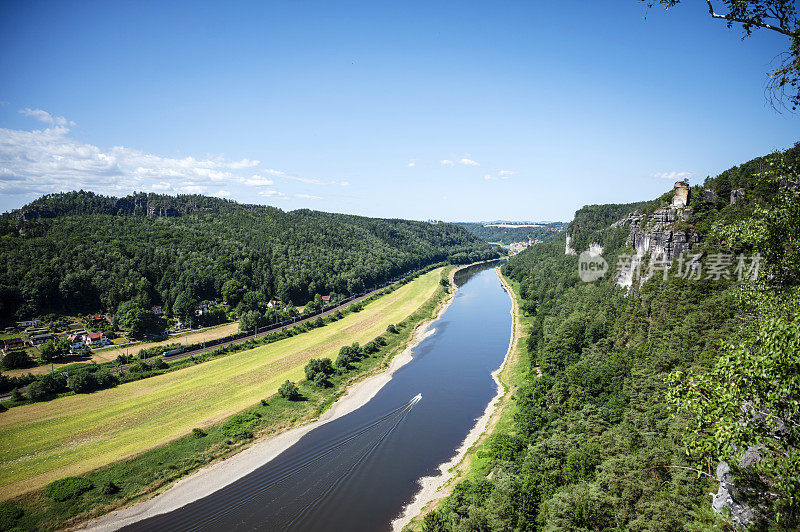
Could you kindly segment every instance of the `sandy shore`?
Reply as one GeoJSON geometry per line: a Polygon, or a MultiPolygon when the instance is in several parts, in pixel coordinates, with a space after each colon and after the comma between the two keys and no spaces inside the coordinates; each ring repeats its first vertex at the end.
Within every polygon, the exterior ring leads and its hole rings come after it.
{"type": "MultiPolygon", "coordinates": [[[[318,427],[356,410],[372,399],[391,378],[398,369],[412,360],[415,347],[436,331],[430,326],[440,318],[453,300],[452,292],[444,301],[435,317],[417,326],[406,349],[392,359],[388,369],[355,385],[328,410],[312,423],[296,427],[278,435],[256,442],[246,449],[224,460],[211,464],[180,480],[165,492],[150,499],[113,512],[82,525],[79,530],[106,531],[115,530],[144,519],[170,512],[217,491],[269,462],[298,441],[301,437],[318,427]]],[[[455,270],[451,274],[451,283],[455,270]]]]}
{"type": "Polygon", "coordinates": [[[392,521],[392,529],[399,532],[430,503],[448,495],[438,491],[455,476],[457,467],[461,464],[468,452],[483,436],[495,416],[498,407],[507,392],[499,377],[506,365],[512,352],[518,332],[516,325],[516,303],[511,289],[497,270],[498,277],[512,300],[512,307],[510,312],[512,316],[512,332],[506,354],[499,368],[491,374],[497,386],[497,392],[453,456],[450,460],[440,465],[438,474],[422,478],[418,481],[420,488],[409,505],[405,507],[397,518],[392,521]]]}

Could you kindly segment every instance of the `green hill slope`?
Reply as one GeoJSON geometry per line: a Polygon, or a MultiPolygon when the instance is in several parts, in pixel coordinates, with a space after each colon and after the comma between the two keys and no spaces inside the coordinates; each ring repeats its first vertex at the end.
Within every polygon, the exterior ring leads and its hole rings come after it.
{"type": "Polygon", "coordinates": [[[690,189],[689,209],[671,209],[672,191],[653,201],[627,205],[596,205],[579,209],[567,232],[578,255],[592,243],[601,245],[611,273],[590,283],[579,277],[579,256],[565,254],[566,238],[538,245],[510,259],[502,272],[519,285],[525,313],[533,323],[527,341],[530,363],[524,385],[516,392],[514,425],[492,434],[479,452],[481,469],[455,487],[454,492],[423,523],[424,530],[698,530],[731,523],[780,530],[796,530],[800,517],[797,495],[800,485],[800,317],[797,306],[800,271],[800,192],[797,187],[800,147],[745,163],[690,189]],[[735,501],[730,518],[713,513],[709,494],[718,492],[716,509],[735,501]],[[627,283],[616,269],[638,262],[641,272],[627,283]],[[716,477],[722,459],[732,468],[721,489],[716,477]],[[648,268],[669,253],[668,271],[648,268]],[[703,269],[690,268],[688,260],[696,256],[703,269]]]}
{"type": "Polygon", "coordinates": [[[143,305],[164,305],[168,310],[180,295],[189,300],[219,299],[224,282],[237,279],[246,291],[258,292],[261,298],[276,298],[301,304],[322,293],[351,294],[412,269],[445,260],[464,262],[495,257],[497,252],[465,230],[449,224],[434,224],[396,219],[380,219],[304,210],[287,212],[271,207],[248,205],[202,196],[164,196],[140,193],[124,198],[110,198],[83,191],[46,196],[0,218],[0,320],[4,321],[54,312],[115,311],[120,303],[134,299],[143,305]]]}

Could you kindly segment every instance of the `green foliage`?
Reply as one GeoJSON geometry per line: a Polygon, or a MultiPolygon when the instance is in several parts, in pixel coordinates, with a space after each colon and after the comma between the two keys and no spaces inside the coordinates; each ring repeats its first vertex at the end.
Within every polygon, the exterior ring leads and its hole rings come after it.
{"type": "Polygon", "coordinates": [[[12,529],[23,515],[24,511],[14,503],[9,501],[6,501],[0,504],[0,530],[7,530],[12,529]]]}
{"type": "Polygon", "coordinates": [[[75,498],[85,492],[91,490],[94,486],[91,480],[81,477],[68,477],[54,481],[46,486],[45,490],[45,495],[54,500],[60,502],[75,498]]]}
{"type": "Polygon", "coordinates": [[[203,429],[199,428],[193,428],[192,431],[193,436],[197,438],[201,438],[206,436],[207,434],[203,429]]]}
{"type": "MultiPolygon", "coordinates": [[[[689,221],[701,239],[698,249],[707,252],[759,253],[769,259],[762,271],[763,283],[752,284],[748,279],[715,282],[653,277],[632,292],[616,287],[609,277],[587,284],[579,280],[576,256],[564,255],[564,240],[542,243],[509,259],[502,272],[516,283],[530,327],[525,343],[530,361],[525,380],[514,395],[514,425],[492,435],[478,452],[483,478],[462,482],[423,526],[435,530],[600,530],[685,529],[689,521],[694,529],[717,528],[717,518],[704,512],[709,506],[708,495],[718,484],[696,470],[713,474],[718,461],[726,458],[732,466],[737,500],[766,510],[758,526],[792,530],[798,526],[800,394],[800,318],[795,307],[800,295],[799,263],[800,199],[796,186],[800,146],[781,154],[757,159],[706,181],[708,189],[742,186],[747,190],[746,202],[708,201],[694,190],[695,211],[689,221]],[[737,467],[744,451],[757,448],[763,458],[747,468],[737,467]]],[[[573,246],[579,251],[595,241],[605,246],[604,256],[611,265],[622,251],[628,229],[609,226],[637,208],[645,215],[669,201],[667,193],[657,200],[622,206],[590,206],[579,210],[570,226],[573,246]]]]}
{"type": "Polygon", "coordinates": [[[398,332],[398,330],[395,324],[391,324],[387,327],[386,331],[389,333],[393,334],[397,334],[398,332]]]}
{"type": "Polygon", "coordinates": [[[33,362],[30,358],[24,351],[18,350],[17,351],[11,350],[1,359],[3,369],[16,369],[29,367],[33,366],[33,362]]]}
{"type": "MultiPolygon", "coordinates": [[[[243,205],[201,196],[165,196],[142,194],[116,199],[81,191],[42,197],[22,209],[41,214],[41,219],[25,221],[18,219],[19,211],[2,215],[0,230],[0,322],[52,312],[86,313],[104,309],[115,314],[120,304],[131,301],[147,311],[146,303],[159,304],[189,326],[206,319],[196,314],[197,302],[227,297],[234,303],[252,293],[297,303],[310,301],[319,293],[354,294],[413,269],[454,258],[459,261],[480,260],[497,257],[497,252],[467,231],[453,225],[390,219],[377,219],[305,210],[285,212],[273,207],[243,205]],[[147,218],[147,208],[174,209],[175,216],[147,218]]],[[[244,310],[255,310],[250,300],[244,310]]]]}
{"type": "Polygon", "coordinates": [[[253,412],[245,412],[247,413],[238,414],[229,419],[221,425],[220,430],[223,435],[232,440],[246,440],[254,437],[253,428],[259,423],[259,417],[253,412]]]}
{"type": "Polygon", "coordinates": [[[316,359],[311,358],[304,369],[306,379],[313,382],[319,386],[324,387],[328,386],[327,378],[335,372],[332,362],[329,358],[316,359]]]}
{"type": "Polygon", "coordinates": [[[280,396],[289,400],[294,401],[299,400],[302,396],[300,393],[299,388],[291,381],[287,380],[284,384],[281,385],[278,391],[280,396]]]}

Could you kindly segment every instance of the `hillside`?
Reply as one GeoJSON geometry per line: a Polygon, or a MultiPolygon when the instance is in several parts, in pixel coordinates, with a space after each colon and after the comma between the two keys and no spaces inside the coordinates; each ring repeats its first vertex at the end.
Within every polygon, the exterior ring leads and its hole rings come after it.
{"type": "Polygon", "coordinates": [[[533,224],[510,222],[484,223],[456,222],[453,224],[462,227],[486,242],[492,242],[504,244],[510,244],[515,242],[539,241],[547,241],[557,237],[559,233],[565,229],[566,224],[559,222],[554,222],[538,224],[533,224]]]}
{"type": "Polygon", "coordinates": [[[798,500],[800,415],[800,318],[796,306],[799,277],[800,193],[797,189],[800,145],[785,152],[755,159],[689,189],[688,205],[673,190],[654,200],[633,204],[588,206],[578,210],[566,234],[512,257],[503,270],[523,299],[523,311],[532,324],[528,332],[525,382],[515,394],[512,426],[492,433],[478,454],[478,466],[423,523],[424,530],[594,530],[707,529],[727,523],[773,530],[796,530],[800,520],[798,500]],[[590,246],[608,262],[610,273],[589,283],[580,278],[578,255],[590,246]]]}
{"type": "Polygon", "coordinates": [[[273,207],[240,204],[230,201],[195,195],[175,197],[151,194],[137,194],[119,199],[82,191],[45,196],[0,218],[0,321],[6,322],[51,312],[80,313],[103,311],[114,312],[121,303],[134,300],[138,306],[163,305],[168,312],[178,300],[182,306],[192,307],[185,302],[222,299],[222,284],[235,279],[258,300],[273,298],[302,304],[318,294],[351,294],[407,271],[444,260],[467,262],[497,256],[489,246],[463,229],[449,224],[434,224],[396,219],[381,219],[304,210],[286,212],[273,207]]]}

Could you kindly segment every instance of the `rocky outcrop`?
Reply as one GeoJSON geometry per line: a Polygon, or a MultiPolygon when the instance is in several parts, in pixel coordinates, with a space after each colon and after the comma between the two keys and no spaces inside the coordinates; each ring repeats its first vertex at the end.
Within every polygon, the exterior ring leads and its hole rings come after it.
{"type": "Polygon", "coordinates": [[[571,239],[570,235],[566,235],[565,254],[566,255],[577,255],[576,251],[572,248],[571,243],[571,239]]]}
{"type": "Polygon", "coordinates": [[[739,188],[731,190],[730,199],[730,204],[734,204],[741,199],[745,198],[745,189],[743,188],[739,188]]]}
{"type": "Polygon", "coordinates": [[[674,183],[673,198],[671,204],[672,207],[679,208],[687,207],[689,204],[689,200],[690,188],[688,183],[684,181],[678,181],[674,183]]]}
{"type": "Polygon", "coordinates": [[[675,207],[672,206],[655,210],[647,219],[640,211],[635,211],[612,225],[612,227],[631,227],[625,244],[634,248],[635,254],[628,265],[618,270],[616,281],[617,285],[631,289],[638,275],[639,282],[645,280],[644,273],[643,257],[647,254],[660,260],[670,261],[683,253],[689,253],[693,245],[699,241],[697,234],[681,230],[675,230],[675,223],[683,221],[688,221],[691,217],[692,211],[691,207],[675,207]]]}

